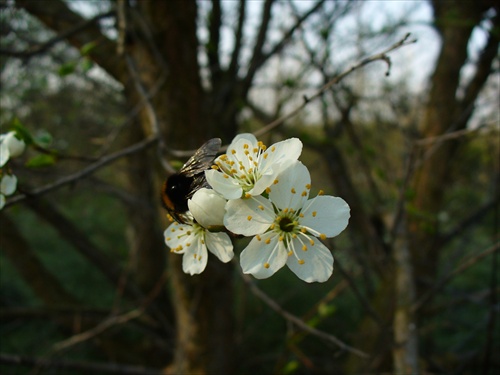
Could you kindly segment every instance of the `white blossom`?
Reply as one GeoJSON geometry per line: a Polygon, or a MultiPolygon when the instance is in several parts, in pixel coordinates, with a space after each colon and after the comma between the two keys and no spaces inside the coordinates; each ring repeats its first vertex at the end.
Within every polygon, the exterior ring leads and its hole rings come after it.
{"type": "Polygon", "coordinates": [[[187,215],[187,220],[185,224],[174,222],[165,230],[164,235],[166,243],[174,253],[183,254],[183,271],[191,275],[198,274],[204,271],[206,267],[208,259],[208,254],[207,249],[212,253],[221,261],[225,263],[229,262],[234,256],[232,243],[227,233],[221,232],[210,232],[209,228],[223,226],[224,208],[226,200],[210,189],[202,188],[195,193],[192,199],[188,200],[189,213],[187,215]]]}
{"type": "Polygon", "coordinates": [[[350,214],[349,206],[342,198],[320,195],[309,200],[310,184],[310,173],[304,165],[297,161],[281,173],[267,190],[270,199],[263,196],[254,196],[244,199],[230,200],[226,205],[226,214],[224,218],[224,224],[229,231],[247,236],[255,236],[241,254],[240,263],[244,273],[252,274],[257,278],[268,278],[286,264],[297,276],[307,282],[324,282],[331,276],[333,269],[333,257],[330,251],[317,237],[323,239],[336,236],[346,228],[350,214]]]}
{"type": "Polygon", "coordinates": [[[220,156],[216,159],[214,168],[205,172],[206,178],[211,187],[227,199],[237,199],[242,197],[257,196],[263,193],[272,183],[277,175],[298,159],[302,150],[302,144],[299,139],[293,138],[276,143],[269,147],[260,142],[251,134],[240,134],[234,138],[227,150],[226,154],[220,156]]]}
{"type": "Polygon", "coordinates": [[[16,136],[16,132],[12,131],[5,134],[0,135],[0,167],[4,166],[10,158],[16,157],[22,154],[25,148],[25,143],[23,140],[19,140],[16,136]]]}
{"type": "Polygon", "coordinates": [[[4,207],[5,203],[5,197],[14,193],[17,187],[17,177],[14,175],[5,175],[1,177],[0,184],[0,210],[4,207]]]}

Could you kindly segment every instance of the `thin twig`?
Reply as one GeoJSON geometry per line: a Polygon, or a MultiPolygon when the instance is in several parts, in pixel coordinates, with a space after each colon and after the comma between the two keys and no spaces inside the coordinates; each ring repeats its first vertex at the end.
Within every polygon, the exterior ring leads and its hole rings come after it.
{"type": "Polygon", "coordinates": [[[282,308],[279,304],[260,289],[257,286],[253,280],[248,275],[242,274],[242,277],[244,281],[249,287],[253,294],[263,301],[265,303],[272,309],[288,321],[294,324],[299,328],[313,335],[322,339],[333,343],[338,346],[343,350],[350,352],[362,358],[369,358],[368,354],[360,350],[346,344],[335,336],[307,325],[303,320],[282,308]]]}
{"type": "Polygon", "coordinates": [[[472,266],[480,260],[496,252],[500,249],[500,241],[486,250],[471,257],[465,261],[463,263],[437,283],[411,307],[411,311],[414,312],[421,308],[429,299],[443,288],[451,279],[464,271],[472,266]]]}
{"type": "Polygon", "coordinates": [[[72,183],[89,175],[95,172],[99,169],[115,161],[116,160],[134,153],[142,151],[157,142],[158,138],[154,136],[145,139],[121,150],[102,158],[98,161],[79,171],[64,177],[54,182],[28,192],[13,197],[6,202],[5,207],[11,206],[24,200],[29,196],[38,196],[66,185],[72,183]]]}
{"type": "Polygon", "coordinates": [[[55,344],[53,347],[54,352],[60,351],[77,344],[88,340],[117,325],[126,323],[131,320],[135,319],[141,316],[144,312],[144,308],[137,308],[139,309],[134,309],[124,314],[116,316],[112,316],[93,328],[83,332],[79,334],[74,335],[67,339],[55,344]]]}
{"type": "Polygon", "coordinates": [[[386,62],[388,66],[387,75],[389,74],[391,66],[390,59],[387,54],[403,46],[411,44],[416,42],[416,39],[408,40],[411,34],[409,33],[399,41],[380,53],[373,55],[362,60],[334,78],[324,85],[310,97],[304,96],[304,100],[302,104],[287,114],[273,121],[267,125],[253,133],[257,137],[263,135],[296,115],[312,101],[320,97],[324,93],[354,71],[372,62],[381,60],[386,62]]]}
{"type": "Polygon", "coordinates": [[[0,55],[5,55],[23,59],[29,59],[35,56],[46,52],[57,44],[66,40],[74,35],[78,33],[83,29],[96,22],[102,19],[110,17],[116,13],[114,11],[110,11],[105,13],[97,15],[90,19],[86,20],[79,24],[59,34],[55,37],[43,43],[24,51],[12,50],[0,48],[0,55]]]}
{"type": "Polygon", "coordinates": [[[72,373],[70,370],[81,372],[82,371],[89,374],[109,374],[132,375],[161,375],[165,373],[160,370],[149,369],[139,366],[126,365],[111,363],[102,363],[83,361],[51,360],[51,359],[36,357],[30,357],[1,353],[0,356],[0,364],[5,365],[1,368],[11,365],[17,368],[21,366],[30,366],[38,369],[49,368],[58,373],[72,373]]]}
{"type": "Polygon", "coordinates": [[[464,129],[456,131],[450,133],[446,133],[442,135],[433,137],[429,137],[421,139],[415,141],[414,144],[418,146],[424,146],[437,143],[443,142],[449,140],[458,138],[468,134],[476,132],[482,129],[482,127],[471,129],[464,129]]]}
{"type": "Polygon", "coordinates": [[[140,79],[138,71],[132,59],[129,55],[125,55],[127,66],[137,91],[141,97],[145,110],[150,122],[153,135],[158,138],[159,142],[157,150],[159,159],[164,169],[170,173],[174,173],[175,171],[165,159],[163,156],[163,152],[166,148],[160,129],[158,118],[151,101],[151,93],[146,92],[146,90],[140,79]]]}

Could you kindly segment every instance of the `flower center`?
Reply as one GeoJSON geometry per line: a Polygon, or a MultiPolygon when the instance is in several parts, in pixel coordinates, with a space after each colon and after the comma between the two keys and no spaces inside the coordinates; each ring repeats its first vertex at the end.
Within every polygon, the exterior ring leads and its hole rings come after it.
{"type": "Polygon", "coordinates": [[[286,232],[292,232],[294,229],[296,225],[296,222],[290,218],[288,217],[282,217],[280,221],[279,222],[279,227],[281,231],[286,232]]]}
{"type": "Polygon", "coordinates": [[[262,142],[258,142],[258,146],[254,148],[249,144],[243,144],[243,152],[238,154],[234,149],[229,151],[228,154],[220,156],[215,162],[217,166],[216,168],[226,175],[238,181],[244,192],[251,190],[254,186],[256,182],[260,179],[261,175],[259,168],[263,153],[266,149],[266,147],[262,142]]]}

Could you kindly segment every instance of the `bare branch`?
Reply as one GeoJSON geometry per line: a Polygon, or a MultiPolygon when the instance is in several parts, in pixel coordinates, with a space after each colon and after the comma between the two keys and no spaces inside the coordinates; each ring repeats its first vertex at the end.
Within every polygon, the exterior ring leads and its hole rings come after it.
{"type": "Polygon", "coordinates": [[[231,57],[231,61],[228,70],[230,77],[236,79],[239,63],[240,54],[243,38],[243,27],[245,22],[246,10],[245,6],[246,4],[245,0],[239,0],[239,13],[238,24],[236,29],[235,38],[235,45],[231,57]]]}
{"type": "Polygon", "coordinates": [[[295,116],[312,101],[320,97],[324,93],[354,71],[373,62],[381,60],[386,62],[388,58],[387,54],[404,46],[415,43],[416,39],[409,40],[410,34],[408,33],[399,41],[380,53],[373,55],[362,60],[331,80],[320,88],[316,93],[309,97],[305,97],[303,103],[289,113],[277,119],[255,132],[254,133],[255,136],[260,136],[283,124],[287,120],[295,116]]]}
{"type": "Polygon", "coordinates": [[[252,59],[251,59],[246,77],[243,79],[247,87],[250,87],[251,83],[258,68],[262,63],[261,62],[264,55],[263,52],[263,47],[266,40],[267,31],[271,20],[271,9],[273,4],[275,0],[266,0],[263,6],[261,23],[259,29],[256,39],[252,54],[252,59]]]}
{"type": "Polygon", "coordinates": [[[480,206],[480,207],[459,223],[451,230],[443,234],[439,238],[439,242],[440,246],[443,246],[458,236],[464,233],[464,231],[475,225],[479,224],[485,217],[490,210],[495,208],[499,202],[500,198],[498,195],[489,201],[480,206]]]}
{"type": "Polygon", "coordinates": [[[158,141],[158,137],[154,136],[145,139],[142,141],[102,158],[98,161],[79,171],[64,177],[54,182],[22,194],[17,195],[7,201],[4,208],[5,208],[25,200],[29,197],[39,196],[56,189],[79,180],[95,172],[101,168],[121,158],[146,149],[158,141]]]}
{"type": "Polygon", "coordinates": [[[45,53],[53,47],[60,42],[64,41],[69,38],[80,32],[89,26],[100,20],[114,15],[114,11],[109,11],[111,12],[104,13],[87,20],[85,20],[71,28],[59,34],[55,37],[43,43],[24,51],[11,50],[2,48],[0,48],[0,55],[5,55],[19,58],[24,59],[29,59],[37,55],[45,53]]]}
{"type": "MultiPolygon", "coordinates": [[[[106,37],[101,31],[96,22],[87,23],[87,27],[78,29],[81,32],[74,32],[67,36],[67,41],[77,48],[81,48],[84,45],[90,42],[96,43],[96,47],[90,51],[89,56],[99,65],[118,81],[122,81],[123,75],[125,68],[121,61],[109,57],[109,51],[115,50],[116,46],[115,42],[106,37]]],[[[79,14],[71,10],[63,0],[51,0],[50,7],[50,11],[48,11],[46,2],[41,1],[21,0],[16,0],[16,6],[22,7],[28,12],[40,20],[57,33],[65,33],[75,28],[75,25],[80,25],[88,21],[79,14]]]]}
{"type": "Polygon", "coordinates": [[[336,269],[341,273],[344,278],[348,283],[357,299],[359,300],[363,308],[370,317],[378,324],[381,329],[387,329],[387,325],[381,318],[356,286],[352,278],[343,268],[340,264],[338,260],[336,260],[335,265],[336,269]]]}
{"type": "Polygon", "coordinates": [[[416,311],[420,309],[427,301],[444,287],[449,281],[475,264],[482,259],[496,252],[500,249],[500,242],[498,242],[486,250],[471,257],[465,261],[441,280],[437,283],[412,306],[411,310],[416,311]]]}
{"type": "Polygon", "coordinates": [[[297,19],[294,25],[289,29],[278,43],[268,52],[264,54],[262,50],[262,45],[260,49],[254,51],[253,57],[248,70],[246,77],[244,78],[243,91],[247,92],[251,86],[253,80],[256,73],[261,66],[271,57],[275,55],[281,51],[286,45],[291,38],[293,34],[307,18],[316,12],[323,4],[326,0],[320,0],[308,11],[301,17],[297,19]]]}
{"type": "Polygon", "coordinates": [[[160,370],[147,369],[143,367],[126,365],[111,363],[103,363],[76,361],[67,361],[61,360],[55,361],[50,359],[29,357],[7,354],[0,354],[0,364],[16,366],[31,366],[37,369],[45,368],[56,369],[66,372],[66,370],[71,370],[84,371],[88,373],[131,375],[161,375],[165,373],[160,370]]]}
{"type": "Polygon", "coordinates": [[[88,340],[97,336],[107,330],[117,325],[124,324],[131,320],[136,319],[141,316],[144,312],[143,308],[139,308],[130,311],[124,314],[118,316],[114,316],[107,319],[98,325],[93,328],[79,334],[73,336],[54,345],[53,350],[57,352],[63,350],[80,343],[88,340]]]}
{"type": "Polygon", "coordinates": [[[217,76],[220,71],[219,50],[221,21],[222,13],[220,0],[212,0],[212,8],[210,13],[209,22],[209,39],[207,47],[207,52],[212,79],[217,76]]]}
{"type": "Polygon", "coordinates": [[[285,310],[275,301],[260,289],[256,285],[254,281],[247,275],[241,274],[244,281],[248,286],[254,295],[260,299],[278,314],[288,321],[294,324],[299,328],[309,333],[310,334],[332,343],[338,346],[342,349],[363,358],[369,358],[369,355],[360,350],[346,344],[335,336],[307,325],[303,320],[296,316],[285,310]]]}

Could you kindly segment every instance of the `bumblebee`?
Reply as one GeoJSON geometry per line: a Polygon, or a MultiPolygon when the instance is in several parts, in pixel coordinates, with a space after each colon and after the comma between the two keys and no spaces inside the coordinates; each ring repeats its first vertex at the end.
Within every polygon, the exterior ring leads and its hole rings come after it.
{"type": "Polygon", "coordinates": [[[161,195],[162,203],[174,220],[180,223],[184,223],[184,215],[188,210],[188,201],[198,189],[205,187],[210,187],[206,181],[204,171],[210,168],[221,146],[221,138],[213,138],[208,141],[199,148],[195,153],[182,167],[179,172],[170,176],[163,184],[161,191],[161,195]]]}

